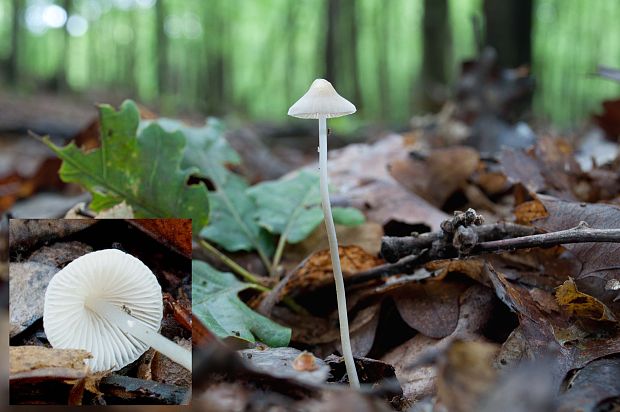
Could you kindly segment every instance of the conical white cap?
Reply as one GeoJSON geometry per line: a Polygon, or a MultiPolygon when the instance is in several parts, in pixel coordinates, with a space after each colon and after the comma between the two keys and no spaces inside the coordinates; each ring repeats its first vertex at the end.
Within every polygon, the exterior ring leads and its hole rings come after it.
{"type": "Polygon", "coordinates": [[[115,249],[107,249],[86,254],[73,261],[52,278],[46,291],[44,307],[44,327],[48,340],[54,348],[62,348],[85,349],[94,355],[88,361],[92,371],[117,370],[139,358],[150,347],[135,338],[122,332],[119,328],[86,307],[85,302],[87,298],[101,299],[129,313],[149,326],[155,331],[159,330],[163,313],[163,306],[161,288],[155,276],[148,267],[135,257],[115,249]]]}
{"type": "Polygon", "coordinates": [[[330,82],[323,79],[316,79],[312,84],[307,92],[294,104],[289,108],[288,115],[299,118],[316,119],[320,117],[333,118],[348,115],[356,112],[356,107],[350,102],[338,94],[330,82]]]}

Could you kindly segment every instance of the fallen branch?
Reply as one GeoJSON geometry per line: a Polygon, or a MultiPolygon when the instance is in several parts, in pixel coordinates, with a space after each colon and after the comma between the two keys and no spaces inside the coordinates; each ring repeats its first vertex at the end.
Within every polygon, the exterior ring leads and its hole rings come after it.
{"type": "Polygon", "coordinates": [[[382,255],[385,251],[391,256],[401,256],[409,245],[409,255],[393,263],[378,266],[366,271],[357,273],[354,277],[349,278],[347,284],[355,284],[382,277],[398,274],[409,274],[421,266],[431,261],[458,258],[464,258],[491,253],[508,252],[523,249],[542,247],[551,247],[564,244],[583,243],[620,243],[620,229],[592,229],[585,222],[581,222],[578,226],[570,229],[546,233],[530,234],[537,231],[535,228],[505,223],[495,225],[469,226],[473,233],[478,235],[479,239],[465,251],[455,239],[460,232],[448,233],[444,230],[409,238],[384,238],[382,245],[382,255]],[[483,239],[497,236],[504,237],[497,240],[478,241],[483,239]],[[529,232],[528,236],[518,235],[529,232]]]}
{"type": "MultiPolygon", "coordinates": [[[[421,234],[416,236],[404,237],[383,237],[382,241],[381,252],[382,257],[387,261],[392,263],[397,261],[402,258],[410,255],[419,254],[422,250],[431,248],[434,242],[441,240],[445,238],[449,245],[451,241],[443,230],[439,231],[421,234]]],[[[484,242],[533,235],[540,233],[537,229],[533,227],[504,222],[504,223],[491,224],[472,227],[478,237],[479,241],[484,242]]]]}

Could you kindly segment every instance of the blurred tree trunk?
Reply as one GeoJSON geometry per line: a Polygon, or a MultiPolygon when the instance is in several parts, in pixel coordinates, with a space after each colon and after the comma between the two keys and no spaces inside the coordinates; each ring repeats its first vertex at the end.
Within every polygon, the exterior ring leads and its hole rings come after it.
{"type": "Polygon", "coordinates": [[[212,29],[204,31],[204,39],[206,46],[206,81],[207,89],[203,91],[206,100],[205,104],[208,114],[213,115],[219,115],[223,113],[226,104],[225,99],[225,58],[224,53],[227,49],[226,17],[225,9],[227,0],[214,2],[216,1],[211,0],[209,7],[205,8],[206,18],[205,16],[206,25],[212,29]],[[217,38],[214,38],[210,33],[218,33],[217,38]]]}
{"type": "Polygon", "coordinates": [[[327,0],[327,21],[326,34],[325,57],[325,71],[324,78],[331,82],[335,82],[336,68],[338,58],[337,54],[339,50],[338,43],[339,36],[338,29],[338,23],[340,12],[340,0],[327,0]]]}
{"type": "MultiPolygon", "coordinates": [[[[69,64],[69,48],[70,36],[65,26],[63,29],[62,46],[59,55],[59,59],[56,74],[56,78],[53,87],[56,91],[68,90],[67,72],[67,68],[69,64]]],[[[63,0],[60,5],[65,9],[68,18],[72,13],[73,5],[71,0],[63,0]]]]}
{"type": "Polygon", "coordinates": [[[421,81],[419,105],[422,110],[429,111],[436,111],[443,103],[447,97],[450,78],[452,59],[452,46],[451,31],[449,21],[449,0],[424,0],[423,33],[423,48],[421,81]]]}
{"type": "Polygon", "coordinates": [[[360,102],[361,94],[358,74],[356,12],[356,0],[327,0],[327,14],[325,54],[325,69],[324,78],[334,83],[337,88],[351,100],[360,102]]]}
{"type": "Polygon", "coordinates": [[[169,82],[170,80],[168,62],[168,43],[166,34],[164,29],[166,14],[166,10],[164,4],[164,0],[160,0],[156,2],[156,17],[155,21],[156,27],[156,34],[155,39],[156,43],[155,47],[157,54],[157,75],[158,95],[161,96],[169,91],[169,82]]]}
{"type": "MultiPolygon", "coordinates": [[[[295,101],[294,78],[297,64],[296,61],[296,30],[291,30],[286,40],[286,66],[284,71],[285,73],[285,91],[286,99],[291,102],[295,101]]],[[[285,20],[287,27],[293,27],[297,19],[299,14],[297,10],[298,6],[298,2],[288,2],[286,16],[285,20]]]]}
{"type": "Polygon", "coordinates": [[[11,36],[11,51],[7,60],[6,69],[7,75],[6,75],[8,84],[15,86],[19,79],[19,55],[20,29],[19,19],[21,8],[21,0],[12,0],[12,13],[11,36]]]}
{"type": "Polygon", "coordinates": [[[531,36],[533,4],[533,0],[484,0],[485,30],[485,44],[494,47],[498,53],[498,62],[503,67],[514,67],[531,62],[531,36]]]}

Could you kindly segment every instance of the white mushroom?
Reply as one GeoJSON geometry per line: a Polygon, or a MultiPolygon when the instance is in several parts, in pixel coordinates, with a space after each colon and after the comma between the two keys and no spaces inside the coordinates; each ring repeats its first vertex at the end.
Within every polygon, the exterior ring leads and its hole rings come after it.
{"type": "Polygon", "coordinates": [[[158,333],[163,315],[163,306],[161,288],[155,276],[148,267],[137,258],[116,249],[107,249],[86,254],[74,260],[53,277],[46,290],[44,308],[44,329],[50,344],[55,348],[85,349],[94,355],[89,364],[92,371],[117,370],[136,360],[150,347],[154,349],[191,371],[191,352],[169,340],[158,333]]]}
{"type": "Polygon", "coordinates": [[[319,153],[320,189],[327,233],[336,287],[342,350],[350,385],[359,389],[359,381],[355,367],[350,341],[345,290],[338,250],[338,245],[329,196],[327,168],[327,134],[326,119],[343,116],[355,113],[356,108],[351,102],[340,96],[329,82],[323,79],[316,79],[305,94],[289,109],[288,115],[300,118],[313,119],[319,119],[319,153]]]}

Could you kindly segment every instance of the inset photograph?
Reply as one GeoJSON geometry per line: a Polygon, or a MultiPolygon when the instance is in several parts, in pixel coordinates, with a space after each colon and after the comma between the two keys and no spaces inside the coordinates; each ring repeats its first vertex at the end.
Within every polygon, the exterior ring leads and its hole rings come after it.
{"type": "Polygon", "coordinates": [[[192,379],[191,274],[192,226],[190,219],[11,219],[9,225],[9,338],[9,401],[11,405],[24,404],[107,405],[126,404],[189,404],[192,379]]]}

